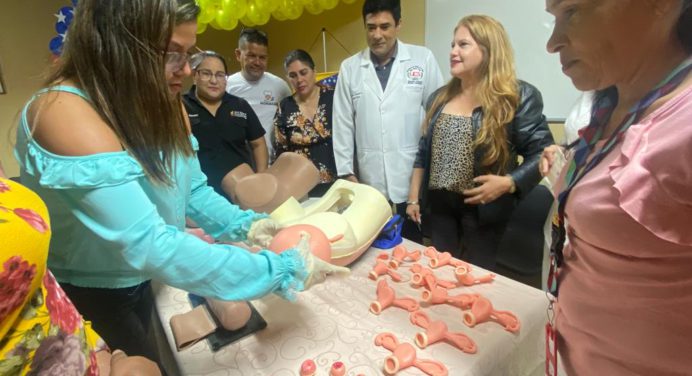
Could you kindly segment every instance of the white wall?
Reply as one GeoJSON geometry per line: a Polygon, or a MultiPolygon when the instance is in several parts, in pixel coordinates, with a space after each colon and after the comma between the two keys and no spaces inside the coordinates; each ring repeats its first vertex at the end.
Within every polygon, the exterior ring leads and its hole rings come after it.
{"type": "Polygon", "coordinates": [[[545,11],[545,0],[426,0],[426,45],[435,55],[443,71],[449,77],[448,66],[450,45],[454,27],[463,16],[474,14],[486,14],[495,18],[503,24],[509,34],[515,53],[518,77],[536,86],[542,93],[545,107],[543,112],[551,120],[564,120],[579,94],[567,77],[562,74],[558,56],[547,52],[545,46],[552,30],[553,17],[545,11]]]}

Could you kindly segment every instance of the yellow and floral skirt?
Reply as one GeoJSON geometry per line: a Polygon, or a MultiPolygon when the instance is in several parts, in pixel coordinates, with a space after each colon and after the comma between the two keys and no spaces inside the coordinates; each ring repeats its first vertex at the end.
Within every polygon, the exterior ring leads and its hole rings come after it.
{"type": "Polygon", "coordinates": [[[92,329],[90,323],[84,320],[46,267],[47,256],[51,233],[48,213],[45,205],[37,195],[23,186],[10,180],[0,178],[0,375],[23,375],[28,373],[46,375],[98,375],[95,352],[107,349],[105,343],[92,329]]]}

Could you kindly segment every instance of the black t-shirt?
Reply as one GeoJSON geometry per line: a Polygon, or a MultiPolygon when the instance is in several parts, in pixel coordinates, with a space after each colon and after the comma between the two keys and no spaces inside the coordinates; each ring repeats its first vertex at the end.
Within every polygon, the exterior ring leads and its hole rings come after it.
{"type": "Polygon", "coordinates": [[[221,105],[214,116],[205,108],[196,96],[194,86],[182,98],[187,111],[193,134],[199,142],[198,156],[202,171],[207,175],[208,183],[218,193],[227,197],[221,188],[221,181],[225,175],[240,164],[245,163],[252,165],[252,157],[247,142],[263,137],[265,133],[258,118],[247,101],[243,99],[227,93],[223,96],[221,105]]]}

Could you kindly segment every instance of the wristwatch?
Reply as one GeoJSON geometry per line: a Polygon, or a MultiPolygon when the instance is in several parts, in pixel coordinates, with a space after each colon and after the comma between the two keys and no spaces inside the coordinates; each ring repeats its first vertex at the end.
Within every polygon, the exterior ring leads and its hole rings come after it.
{"type": "Polygon", "coordinates": [[[419,202],[417,201],[406,201],[407,205],[419,205],[419,202]]]}

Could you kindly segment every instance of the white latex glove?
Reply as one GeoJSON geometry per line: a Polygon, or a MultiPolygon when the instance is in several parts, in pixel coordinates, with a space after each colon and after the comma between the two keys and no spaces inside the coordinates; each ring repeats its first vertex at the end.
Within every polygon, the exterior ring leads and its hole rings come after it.
{"type": "Polygon", "coordinates": [[[247,243],[251,246],[258,246],[264,249],[267,249],[273,238],[280,229],[280,227],[277,222],[270,218],[263,218],[252,223],[247,235],[247,243]]]}
{"type": "Polygon", "coordinates": [[[301,239],[295,247],[303,258],[308,275],[304,283],[305,289],[307,289],[316,284],[321,283],[326,279],[327,275],[334,275],[342,277],[348,276],[351,273],[349,268],[333,265],[324,261],[316,256],[312,254],[309,243],[310,239],[310,234],[306,232],[301,232],[300,235],[301,239]]]}

